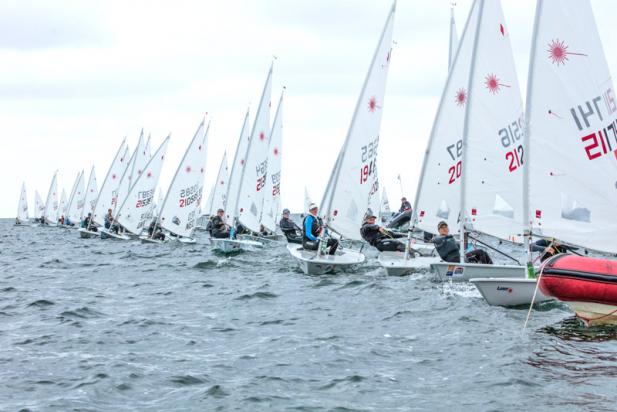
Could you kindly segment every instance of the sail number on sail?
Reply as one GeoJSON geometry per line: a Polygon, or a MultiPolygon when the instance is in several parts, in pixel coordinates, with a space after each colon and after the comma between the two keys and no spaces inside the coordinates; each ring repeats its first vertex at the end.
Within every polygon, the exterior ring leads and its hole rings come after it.
{"type": "Polygon", "coordinates": [[[277,196],[280,192],[280,171],[270,176],[272,177],[271,178],[272,182],[272,196],[277,196]]]}
{"type": "Polygon", "coordinates": [[[152,203],[154,192],[153,188],[152,190],[142,191],[138,192],[138,199],[136,204],[136,208],[140,208],[145,207],[152,203]]]}
{"type": "Polygon", "coordinates": [[[256,191],[260,191],[266,184],[267,172],[267,160],[265,160],[257,165],[255,169],[256,169],[257,180],[256,187],[256,191]]]}
{"type": "Polygon", "coordinates": [[[198,202],[200,201],[202,193],[202,188],[196,184],[194,185],[180,190],[179,207],[183,208],[188,206],[192,204],[197,201],[198,202]]]}
{"type": "Polygon", "coordinates": [[[360,179],[360,183],[363,184],[368,181],[369,177],[377,173],[376,163],[376,159],[379,140],[379,136],[367,145],[361,147],[361,158],[360,179]]]}
{"type": "Polygon", "coordinates": [[[462,152],[463,144],[462,140],[458,140],[455,144],[450,145],[446,148],[450,156],[456,163],[448,169],[449,180],[448,181],[449,184],[453,184],[457,179],[461,177],[462,169],[462,160],[456,160],[462,157],[462,152]]]}
{"type": "MultiPolygon", "coordinates": [[[[591,133],[581,137],[581,141],[585,144],[584,149],[589,160],[593,160],[614,151],[617,158],[617,123],[613,120],[609,125],[600,130],[591,133]],[[614,150],[609,137],[609,131],[611,131],[615,145],[614,150]]],[[[589,118],[594,115],[598,116],[600,121],[605,121],[598,103],[603,100],[609,116],[617,111],[617,107],[612,89],[610,88],[601,96],[597,96],[590,101],[586,101],[583,105],[578,105],[569,109],[572,117],[579,131],[582,131],[590,127],[589,118]],[[584,128],[581,122],[581,118],[584,123],[584,128]]]]}
{"type": "Polygon", "coordinates": [[[505,158],[507,162],[509,172],[513,172],[523,165],[524,148],[522,144],[515,145],[523,138],[523,121],[524,123],[523,114],[521,114],[518,119],[512,122],[505,127],[500,129],[498,133],[502,146],[508,150],[505,155],[505,158]]]}

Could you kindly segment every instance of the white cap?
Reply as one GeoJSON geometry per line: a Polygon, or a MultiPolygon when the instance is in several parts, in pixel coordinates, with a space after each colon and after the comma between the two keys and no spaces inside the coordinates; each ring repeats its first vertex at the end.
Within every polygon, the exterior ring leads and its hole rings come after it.
{"type": "Polygon", "coordinates": [[[315,203],[310,203],[308,207],[308,209],[309,211],[318,207],[317,206],[315,203]]]}

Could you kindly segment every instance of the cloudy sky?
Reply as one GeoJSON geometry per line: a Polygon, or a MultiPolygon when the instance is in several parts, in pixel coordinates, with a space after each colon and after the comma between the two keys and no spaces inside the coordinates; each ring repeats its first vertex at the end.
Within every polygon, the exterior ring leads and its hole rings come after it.
{"type": "MultiPolygon", "coordinates": [[[[206,180],[208,192],[224,150],[232,157],[244,114],[249,105],[254,115],[272,55],[278,56],[274,66],[273,101],[277,101],[282,87],[287,86],[284,125],[282,188],[283,207],[301,210],[305,184],[316,202],[321,197],[336,156],[343,141],[373,52],[391,4],[390,0],[255,0],[201,1],[63,0],[53,1],[11,0],[0,2],[0,110],[2,145],[0,152],[0,217],[15,217],[21,182],[26,181],[31,215],[35,188],[45,198],[53,172],[59,169],[59,184],[69,192],[77,172],[95,165],[99,186],[123,136],[134,148],[141,128],[152,134],[154,149],[168,133],[173,134],[160,183],[165,190],[185,149],[206,111],[212,119],[206,180]]],[[[396,176],[401,173],[405,195],[413,197],[425,147],[447,72],[450,2],[446,0],[399,0],[395,20],[395,47],[390,68],[380,141],[380,180],[387,188],[391,203],[397,204],[401,191],[396,176]]],[[[524,93],[535,2],[531,0],[506,0],[502,2],[524,93]]],[[[617,32],[612,29],[615,3],[611,0],[591,0],[611,68],[617,67],[617,32]]],[[[454,10],[460,36],[472,0],[458,0],[454,10]]]]}

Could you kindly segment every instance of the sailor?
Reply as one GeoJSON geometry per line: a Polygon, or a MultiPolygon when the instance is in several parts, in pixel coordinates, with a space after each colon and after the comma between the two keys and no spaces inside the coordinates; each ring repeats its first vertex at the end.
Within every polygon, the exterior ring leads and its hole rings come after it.
{"type": "Polygon", "coordinates": [[[561,253],[567,253],[567,248],[559,243],[553,239],[539,239],[531,245],[531,252],[541,252],[541,262],[543,262],[549,258],[561,253]]]}
{"type": "MultiPolygon", "coordinates": [[[[438,223],[438,231],[439,235],[434,237],[432,240],[439,255],[446,262],[456,263],[460,262],[460,247],[458,242],[449,233],[449,229],[447,224],[444,220],[438,223]]],[[[492,264],[492,261],[489,255],[482,249],[473,249],[465,254],[465,262],[469,263],[492,264]]]]}
{"type": "Polygon", "coordinates": [[[412,209],[412,207],[409,201],[407,201],[406,197],[402,197],[401,200],[401,206],[399,210],[399,213],[402,213],[408,211],[412,209]]]}
{"type": "MultiPolygon", "coordinates": [[[[302,227],[302,244],[304,249],[311,250],[318,250],[319,244],[319,236],[323,226],[322,220],[317,216],[318,208],[313,202],[309,206],[309,214],[304,219],[302,227]]],[[[339,245],[338,240],[331,238],[327,238],[327,247],[329,247],[329,254],[334,255],[339,245]]]]}
{"type": "Polygon", "coordinates": [[[269,236],[273,234],[262,224],[260,224],[260,226],[259,235],[264,236],[269,236]]]}
{"type": "Polygon", "coordinates": [[[39,220],[41,224],[46,225],[48,224],[44,216],[45,215],[41,216],[40,220],[39,220]]]}
{"type": "Polygon", "coordinates": [[[282,218],[279,223],[279,226],[289,243],[293,243],[302,244],[302,237],[301,235],[302,229],[297,226],[290,218],[290,213],[289,209],[284,209],[282,214],[282,218]]]}
{"type": "Polygon", "coordinates": [[[93,214],[89,213],[88,214],[82,223],[81,226],[86,229],[97,233],[98,229],[92,222],[91,224],[92,215],[93,214]]]}
{"type": "Polygon", "coordinates": [[[366,215],[360,231],[362,238],[368,243],[376,248],[380,251],[394,251],[405,252],[405,244],[402,242],[394,239],[405,237],[405,235],[392,233],[377,224],[376,223],[376,216],[369,210],[366,215]]]}
{"type": "Polygon", "coordinates": [[[148,228],[148,233],[151,239],[161,240],[165,240],[165,235],[162,231],[161,226],[157,225],[156,220],[152,220],[148,228]]]}
{"type": "Polygon", "coordinates": [[[64,224],[67,226],[74,226],[74,223],[70,220],[68,216],[67,215],[64,219],[64,224]]]}
{"type": "Polygon", "coordinates": [[[112,225],[114,220],[112,214],[112,209],[108,209],[107,213],[104,218],[104,226],[106,229],[110,229],[112,225]]]}
{"type": "Polygon", "coordinates": [[[18,225],[20,225],[22,223],[20,219],[17,217],[15,220],[15,224],[18,225]]]}
{"type": "Polygon", "coordinates": [[[226,238],[230,235],[228,226],[225,222],[224,217],[224,209],[218,209],[216,214],[211,220],[211,236],[215,238],[226,238]]]}
{"type": "Polygon", "coordinates": [[[61,215],[58,219],[58,224],[60,225],[64,225],[64,220],[65,222],[64,215],[61,215]]]}

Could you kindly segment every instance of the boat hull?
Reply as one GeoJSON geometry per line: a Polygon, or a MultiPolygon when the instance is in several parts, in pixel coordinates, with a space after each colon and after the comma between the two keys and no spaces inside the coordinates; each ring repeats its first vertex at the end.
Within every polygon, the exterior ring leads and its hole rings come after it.
{"type": "Polygon", "coordinates": [[[80,238],[88,238],[99,237],[99,232],[91,231],[90,231],[85,228],[79,228],[78,231],[80,235],[80,238]]]}
{"type": "Polygon", "coordinates": [[[566,303],[570,306],[579,318],[589,325],[600,324],[617,324],[617,261],[607,259],[586,257],[562,254],[545,261],[541,269],[540,288],[543,293],[566,303]]]}
{"type": "Polygon", "coordinates": [[[363,263],[366,258],[362,253],[350,250],[346,250],[339,252],[335,255],[320,255],[315,251],[306,250],[301,246],[294,244],[288,244],[287,249],[299,268],[306,274],[311,275],[320,275],[339,272],[340,271],[353,270],[363,263]]]}
{"type": "Polygon", "coordinates": [[[473,278],[469,281],[474,284],[488,304],[495,306],[511,307],[531,304],[532,300],[536,303],[552,300],[553,298],[545,295],[538,289],[534,300],[533,298],[537,283],[537,279],[517,278],[473,278]]]}
{"type": "Polygon", "coordinates": [[[249,240],[245,240],[224,238],[211,238],[210,240],[213,249],[226,254],[234,253],[238,253],[244,251],[250,251],[259,249],[263,248],[263,244],[259,242],[249,240]]]}
{"type": "Polygon", "coordinates": [[[439,262],[440,258],[438,257],[427,256],[411,257],[405,259],[405,254],[402,252],[382,252],[378,257],[378,262],[386,271],[389,276],[402,276],[430,270],[431,264],[439,262]]]}
{"type": "Polygon", "coordinates": [[[509,265],[478,264],[474,263],[457,263],[439,262],[431,264],[431,270],[435,275],[437,279],[442,281],[446,280],[466,282],[473,278],[487,278],[491,277],[504,278],[526,278],[526,267],[523,266],[509,265]]]}
{"type": "Polygon", "coordinates": [[[101,239],[106,239],[123,240],[125,241],[133,239],[129,236],[125,234],[117,233],[109,231],[105,229],[102,229],[99,231],[101,239]]]}

